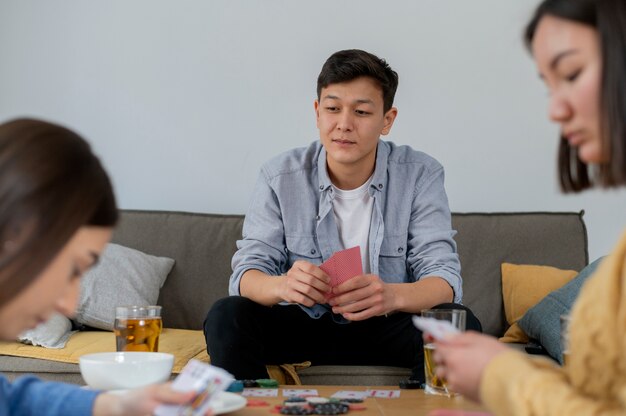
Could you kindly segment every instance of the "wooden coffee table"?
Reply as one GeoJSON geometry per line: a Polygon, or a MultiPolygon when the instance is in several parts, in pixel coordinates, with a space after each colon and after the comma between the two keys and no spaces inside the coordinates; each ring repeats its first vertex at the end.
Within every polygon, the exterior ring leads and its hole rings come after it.
{"type": "MultiPolygon", "coordinates": [[[[429,411],[442,408],[467,410],[472,411],[486,411],[485,408],[460,396],[450,397],[425,394],[422,389],[415,390],[400,390],[400,397],[395,399],[371,398],[365,399],[363,403],[367,410],[350,411],[347,415],[362,416],[384,415],[389,416],[412,416],[427,415],[429,411]]],[[[313,386],[307,385],[305,386],[280,386],[278,396],[265,398],[250,397],[250,399],[266,401],[270,406],[254,407],[248,406],[238,411],[230,413],[234,416],[256,416],[274,414],[269,412],[276,406],[284,402],[283,388],[296,388],[317,389],[319,396],[324,397],[329,397],[339,390],[364,391],[368,389],[385,390],[399,390],[393,386],[313,386]]]]}

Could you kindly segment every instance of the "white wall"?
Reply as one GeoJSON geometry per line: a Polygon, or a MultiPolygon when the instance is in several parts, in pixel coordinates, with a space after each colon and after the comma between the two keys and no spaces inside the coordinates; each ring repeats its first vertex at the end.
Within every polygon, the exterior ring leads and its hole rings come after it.
{"type": "Polygon", "coordinates": [[[325,59],[334,51],[347,48],[363,48],[387,59],[401,77],[396,102],[400,114],[389,138],[432,154],[446,166],[448,194],[453,212],[550,210],[561,211],[585,210],[592,259],[610,250],[626,223],[626,192],[595,191],[579,196],[563,196],[558,192],[555,170],[557,128],[545,119],[546,93],[521,42],[521,31],[537,0],[400,0],[385,2],[378,0],[320,0],[313,2],[274,0],[167,1],[163,0],[54,1],[0,0],[0,121],[23,115],[38,116],[68,124],[90,140],[112,175],[121,207],[244,214],[260,164],[275,154],[317,139],[313,109],[316,78],[325,59]]]}

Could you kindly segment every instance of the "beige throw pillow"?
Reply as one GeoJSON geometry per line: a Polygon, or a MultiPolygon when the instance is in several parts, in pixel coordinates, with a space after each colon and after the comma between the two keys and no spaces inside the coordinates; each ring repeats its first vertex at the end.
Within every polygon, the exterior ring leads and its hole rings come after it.
{"type": "Polygon", "coordinates": [[[110,243],[104,251],[98,264],[83,277],[81,284],[81,293],[76,318],[79,323],[93,327],[112,331],[115,315],[115,307],[126,305],[156,305],[159,296],[159,292],[174,264],[174,260],[169,258],[152,256],[137,250],[119,245],[110,243]]]}

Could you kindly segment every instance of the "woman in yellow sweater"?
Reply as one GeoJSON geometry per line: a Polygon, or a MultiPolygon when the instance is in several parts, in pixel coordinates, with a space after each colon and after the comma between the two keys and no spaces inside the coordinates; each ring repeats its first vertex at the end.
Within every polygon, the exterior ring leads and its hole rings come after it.
{"type": "MultiPolygon", "coordinates": [[[[546,359],[533,357],[511,350],[492,338],[475,333],[467,333],[437,342],[438,375],[446,377],[451,389],[482,403],[497,415],[626,415],[626,234],[613,253],[604,260],[595,274],[583,287],[571,313],[569,357],[566,366],[560,367],[546,359]]],[[[549,117],[561,127],[559,158],[560,183],[565,192],[578,192],[595,184],[605,187],[614,187],[626,184],[626,0],[544,0],[526,30],[526,41],[549,92],[549,117]]]]}

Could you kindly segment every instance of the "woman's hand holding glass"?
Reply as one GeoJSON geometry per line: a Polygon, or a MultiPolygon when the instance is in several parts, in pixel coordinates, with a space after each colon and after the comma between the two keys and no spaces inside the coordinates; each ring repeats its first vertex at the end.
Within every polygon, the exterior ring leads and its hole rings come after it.
{"type": "Polygon", "coordinates": [[[509,350],[507,347],[492,337],[480,334],[472,331],[457,334],[435,342],[436,347],[434,358],[437,365],[436,376],[445,378],[449,389],[474,401],[480,402],[480,386],[483,373],[487,365],[498,355],[509,350]]]}

